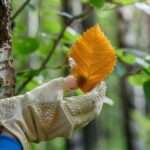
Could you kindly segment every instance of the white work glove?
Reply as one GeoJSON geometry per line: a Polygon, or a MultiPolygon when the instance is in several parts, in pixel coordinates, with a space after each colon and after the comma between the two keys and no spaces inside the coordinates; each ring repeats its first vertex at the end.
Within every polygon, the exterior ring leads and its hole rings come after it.
{"type": "Polygon", "coordinates": [[[0,99],[0,125],[7,129],[11,133],[18,138],[22,145],[24,150],[30,150],[29,142],[38,142],[48,140],[58,136],[70,138],[74,130],[84,126],[92,120],[99,115],[102,107],[106,89],[105,83],[102,81],[100,85],[97,86],[94,90],[81,96],[74,96],[65,98],[63,97],[64,93],[70,90],[64,78],[59,78],[48,82],[42,85],[23,95],[4,99],[0,99]]]}

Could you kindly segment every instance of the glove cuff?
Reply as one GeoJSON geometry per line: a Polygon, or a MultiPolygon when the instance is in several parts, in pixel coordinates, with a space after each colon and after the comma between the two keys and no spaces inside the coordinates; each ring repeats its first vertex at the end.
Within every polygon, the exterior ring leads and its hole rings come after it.
{"type": "Polygon", "coordinates": [[[4,121],[1,122],[1,123],[3,127],[4,127],[17,138],[20,142],[23,148],[23,150],[31,150],[31,148],[29,143],[27,139],[22,130],[20,130],[20,129],[17,125],[15,126],[16,125],[12,126],[6,122],[4,121]],[[19,132],[16,132],[17,131],[19,132]]]}

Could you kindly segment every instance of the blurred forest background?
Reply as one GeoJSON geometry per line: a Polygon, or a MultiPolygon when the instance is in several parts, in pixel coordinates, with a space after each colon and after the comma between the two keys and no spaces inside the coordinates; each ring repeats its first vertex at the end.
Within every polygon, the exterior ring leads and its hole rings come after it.
{"type": "MultiPolygon", "coordinates": [[[[90,123],[88,126],[74,133],[73,137],[69,140],[62,138],[57,138],[51,141],[38,144],[32,144],[32,150],[150,150],[150,66],[150,1],[139,0],[17,0],[10,0],[13,9],[12,14],[13,22],[12,26],[13,38],[13,47],[12,53],[15,66],[16,86],[15,90],[16,94],[20,94],[30,90],[51,79],[63,76],[70,74],[70,69],[68,63],[67,54],[70,50],[72,45],[83,31],[98,23],[115,48],[118,60],[115,70],[106,80],[108,88],[107,92],[107,96],[111,98],[114,102],[113,107],[104,105],[103,109],[99,118],[90,123]]],[[[74,95],[82,94],[81,90],[77,90],[74,95]]]]}

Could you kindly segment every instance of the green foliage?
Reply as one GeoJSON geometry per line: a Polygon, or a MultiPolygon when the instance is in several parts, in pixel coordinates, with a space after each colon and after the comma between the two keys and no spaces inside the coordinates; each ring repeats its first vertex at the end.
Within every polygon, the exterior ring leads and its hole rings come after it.
{"type": "Polygon", "coordinates": [[[128,77],[130,83],[135,86],[141,86],[147,81],[150,79],[150,76],[146,73],[144,71],[140,71],[142,72],[135,74],[128,77]]]}
{"type": "Polygon", "coordinates": [[[143,85],[144,91],[146,98],[146,99],[150,101],[150,80],[146,81],[143,85]]]}
{"type": "Polygon", "coordinates": [[[131,114],[132,117],[136,124],[138,128],[138,129],[137,133],[139,138],[141,139],[139,140],[142,140],[144,144],[144,150],[149,150],[150,144],[150,117],[148,116],[146,116],[138,111],[133,111],[131,114]]]}
{"type": "Polygon", "coordinates": [[[68,28],[65,33],[64,36],[65,37],[61,40],[66,44],[70,44],[74,43],[79,36],[79,33],[78,33],[74,30],[72,28],[68,28]]]}
{"type": "Polygon", "coordinates": [[[39,42],[38,39],[30,37],[26,37],[26,38],[14,40],[14,48],[18,53],[23,55],[27,55],[31,53],[32,53],[37,50],[39,46],[39,42]]]}
{"type": "MultiPolygon", "coordinates": [[[[122,50],[117,50],[117,54],[119,61],[123,64],[128,64],[134,68],[132,72],[131,73],[129,73],[129,77],[128,78],[130,83],[134,86],[139,86],[144,87],[145,81],[147,84],[147,82],[150,78],[150,66],[148,58],[147,60],[146,58],[150,55],[145,52],[139,51],[140,50],[126,49],[120,49],[122,50]],[[138,69],[135,68],[139,67],[138,68],[138,69]],[[130,74],[133,74],[131,76],[130,74]]],[[[119,71],[123,70],[123,67],[118,68],[120,69],[117,68],[117,72],[121,72],[119,71]]],[[[128,70],[126,70],[123,75],[128,74],[128,73],[128,70]]]]}
{"type": "Polygon", "coordinates": [[[133,4],[139,2],[143,2],[147,0],[90,0],[88,1],[92,4],[91,5],[97,8],[101,8],[103,10],[108,10],[115,7],[115,6],[120,5],[128,5],[133,4]],[[114,4],[116,5],[113,5],[114,4]]]}
{"type": "Polygon", "coordinates": [[[48,36],[47,38],[44,37],[40,38],[40,42],[41,41],[38,49],[39,55],[42,57],[46,57],[50,51],[53,45],[53,39],[52,38],[48,36]]]}
{"type": "Polygon", "coordinates": [[[135,61],[135,56],[130,54],[124,55],[123,56],[123,52],[120,50],[118,50],[117,53],[118,58],[125,63],[130,64],[135,64],[136,60],[135,61]]]}
{"type": "Polygon", "coordinates": [[[66,148],[65,143],[65,139],[63,138],[57,138],[53,140],[48,143],[48,147],[52,150],[56,149],[57,150],[65,150],[66,149],[65,146],[66,148]]]}
{"type": "Polygon", "coordinates": [[[17,73],[17,74],[27,78],[28,77],[32,76],[36,76],[39,75],[40,71],[41,70],[28,70],[30,71],[25,70],[25,71],[17,73]]]}
{"type": "Polygon", "coordinates": [[[94,7],[99,8],[103,7],[105,3],[105,0],[89,0],[89,1],[94,7]]]}
{"type": "Polygon", "coordinates": [[[55,19],[55,18],[48,19],[50,18],[46,17],[45,17],[43,21],[44,21],[43,24],[43,28],[44,26],[45,30],[50,31],[53,33],[58,34],[60,32],[61,28],[59,21],[51,21],[55,19]]]}
{"type": "Polygon", "coordinates": [[[143,68],[143,72],[144,70],[149,76],[150,74],[150,68],[143,68]]]}
{"type": "Polygon", "coordinates": [[[127,5],[132,4],[138,2],[143,2],[145,0],[112,0],[112,2],[124,5],[127,5]]]}

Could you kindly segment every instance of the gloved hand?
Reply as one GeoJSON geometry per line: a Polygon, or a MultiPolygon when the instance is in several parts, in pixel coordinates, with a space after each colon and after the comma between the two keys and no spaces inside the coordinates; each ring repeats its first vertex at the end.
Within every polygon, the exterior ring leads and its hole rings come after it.
{"type": "Polygon", "coordinates": [[[58,136],[70,138],[74,130],[84,126],[100,114],[106,89],[105,83],[103,82],[90,92],[82,96],[75,96],[64,98],[63,96],[65,92],[70,91],[68,87],[64,78],[59,78],[48,82],[26,93],[26,94],[9,98],[0,100],[0,125],[7,129],[11,133],[18,138],[22,145],[24,150],[30,150],[29,142],[38,142],[51,139],[58,136]]]}

